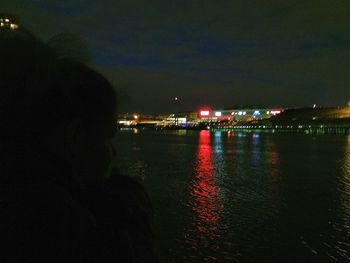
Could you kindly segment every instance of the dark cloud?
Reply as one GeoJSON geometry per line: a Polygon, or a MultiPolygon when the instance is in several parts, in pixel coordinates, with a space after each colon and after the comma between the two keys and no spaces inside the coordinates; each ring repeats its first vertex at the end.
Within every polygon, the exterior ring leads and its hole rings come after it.
{"type": "Polygon", "coordinates": [[[236,104],[254,103],[292,106],[310,105],[314,103],[326,105],[344,105],[350,98],[350,78],[348,73],[350,68],[350,30],[350,2],[337,0],[329,1],[321,0],[299,1],[256,0],[246,1],[223,0],[219,1],[205,0],[166,0],[76,1],[2,0],[3,10],[19,14],[23,24],[45,39],[60,32],[71,32],[80,36],[90,49],[94,58],[94,64],[114,82],[119,82],[129,96],[128,110],[157,111],[172,111],[171,98],[176,95],[183,99],[181,107],[193,109],[204,103],[223,107],[236,104]]]}

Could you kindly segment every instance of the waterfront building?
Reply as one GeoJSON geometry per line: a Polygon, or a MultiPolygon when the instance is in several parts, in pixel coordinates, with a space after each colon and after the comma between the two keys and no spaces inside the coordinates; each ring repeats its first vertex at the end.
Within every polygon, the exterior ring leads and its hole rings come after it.
{"type": "Polygon", "coordinates": [[[192,112],[182,112],[165,115],[150,115],[128,114],[123,114],[118,117],[118,124],[121,126],[143,126],[147,125],[164,126],[172,126],[193,127],[205,123],[212,123],[213,125],[220,124],[218,125],[225,124],[233,125],[236,123],[266,119],[278,115],[285,110],[281,108],[241,108],[225,110],[215,110],[208,108],[203,108],[198,111],[192,112]]]}
{"type": "Polygon", "coordinates": [[[218,122],[233,122],[248,121],[259,120],[269,118],[277,115],[283,112],[285,110],[282,108],[240,108],[224,110],[216,110],[205,108],[198,111],[198,119],[203,121],[218,122]]]}

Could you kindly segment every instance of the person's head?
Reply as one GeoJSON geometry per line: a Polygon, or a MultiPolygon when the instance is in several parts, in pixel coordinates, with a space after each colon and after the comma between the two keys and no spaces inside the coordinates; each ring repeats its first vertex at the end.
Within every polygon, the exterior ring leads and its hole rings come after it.
{"type": "Polygon", "coordinates": [[[64,59],[59,61],[58,66],[58,76],[54,83],[54,90],[46,100],[46,107],[50,107],[58,116],[54,116],[54,120],[62,120],[59,128],[52,132],[46,145],[52,144],[64,158],[73,164],[73,168],[79,178],[89,185],[96,185],[102,177],[107,171],[111,162],[112,148],[111,142],[116,132],[116,95],[114,90],[110,83],[100,74],[83,64],[79,62],[64,59]],[[58,142],[63,140],[64,144],[58,144],[54,143],[56,137],[58,142]],[[50,105],[55,105],[60,110],[55,109],[50,105]],[[57,104],[53,102],[57,100],[57,104]]]}
{"type": "Polygon", "coordinates": [[[48,46],[26,33],[0,32],[0,121],[2,125],[0,132],[0,142],[2,149],[1,159],[17,159],[22,151],[27,153],[39,149],[44,149],[58,156],[71,164],[74,172],[81,181],[86,184],[95,184],[101,178],[109,166],[111,155],[111,148],[110,141],[113,137],[116,130],[115,120],[116,108],[116,94],[110,83],[100,74],[86,65],[78,61],[60,56],[48,46]]]}

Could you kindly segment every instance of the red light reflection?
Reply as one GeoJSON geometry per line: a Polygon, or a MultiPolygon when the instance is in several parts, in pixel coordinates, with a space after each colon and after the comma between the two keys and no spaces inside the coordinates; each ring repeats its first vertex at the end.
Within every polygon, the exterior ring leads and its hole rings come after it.
{"type": "Polygon", "coordinates": [[[193,189],[194,203],[192,208],[196,212],[197,216],[195,223],[198,231],[213,238],[217,228],[217,224],[220,217],[220,213],[224,207],[220,205],[220,198],[217,192],[217,188],[215,178],[213,178],[214,172],[214,167],[212,157],[212,150],[210,136],[210,131],[201,130],[199,137],[199,143],[197,157],[197,175],[194,181],[193,189]]]}

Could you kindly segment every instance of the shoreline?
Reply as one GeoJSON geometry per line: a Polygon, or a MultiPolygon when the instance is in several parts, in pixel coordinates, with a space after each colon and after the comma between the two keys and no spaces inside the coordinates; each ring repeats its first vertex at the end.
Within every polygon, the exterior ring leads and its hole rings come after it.
{"type": "Polygon", "coordinates": [[[186,127],[180,126],[166,126],[162,127],[156,126],[139,126],[135,125],[137,126],[119,127],[120,130],[131,130],[135,129],[148,130],[162,131],[171,130],[190,130],[199,131],[203,130],[216,131],[229,131],[246,132],[269,133],[280,133],[301,134],[330,135],[350,135],[350,127],[346,126],[329,126],[323,125],[319,126],[303,125],[294,126],[290,125],[277,125],[273,126],[261,125],[254,125],[226,126],[206,126],[208,125],[186,127]]]}

